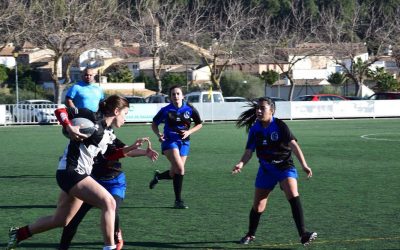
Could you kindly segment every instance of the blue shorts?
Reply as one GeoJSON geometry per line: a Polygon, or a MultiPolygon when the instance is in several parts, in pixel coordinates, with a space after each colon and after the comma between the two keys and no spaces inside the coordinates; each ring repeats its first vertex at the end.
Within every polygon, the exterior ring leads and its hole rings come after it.
{"type": "Polygon", "coordinates": [[[280,182],[289,177],[296,178],[297,180],[298,176],[297,171],[295,167],[294,166],[284,170],[276,168],[276,167],[270,164],[265,164],[262,166],[260,166],[257,175],[255,183],[256,188],[273,190],[277,183],[280,182]]]}
{"type": "Polygon", "coordinates": [[[161,143],[161,148],[163,153],[165,150],[177,148],[179,150],[180,156],[188,156],[190,147],[190,141],[174,141],[166,140],[161,143]]]}
{"type": "Polygon", "coordinates": [[[121,172],[119,175],[112,179],[108,180],[98,180],[96,181],[100,184],[108,191],[114,196],[114,195],[118,196],[123,199],[125,198],[126,184],[126,178],[125,173],[121,172]]]}

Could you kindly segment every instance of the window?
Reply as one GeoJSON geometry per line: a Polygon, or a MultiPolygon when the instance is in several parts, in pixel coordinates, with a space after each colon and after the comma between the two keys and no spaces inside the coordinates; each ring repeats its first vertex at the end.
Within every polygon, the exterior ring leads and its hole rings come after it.
{"type": "Polygon", "coordinates": [[[197,95],[192,95],[194,96],[190,96],[187,98],[188,102],[194,103],[198,103],[199,101],[199,96],[197,95]]]}
{"type": "Polygon", "coordinates": [[[214,103],[215,102],[223,102],[222,96],[219,94],[213,94],[214,103]]]}
{"type": "Polygon", "coordinates": [[[205,104],[205,102],[211,102],[211,96],[207,95],[209,94],[205,94],[202,96],[202,100],[205,104]]]}

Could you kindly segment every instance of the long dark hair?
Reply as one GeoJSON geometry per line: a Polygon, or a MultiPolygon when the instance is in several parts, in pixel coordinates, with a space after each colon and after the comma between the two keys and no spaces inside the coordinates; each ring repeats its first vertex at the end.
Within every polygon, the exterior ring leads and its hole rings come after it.
{"type": "Polygon", "coordinates": [[[267,102],[267,103],[270,107],[273,113],[275,112],[275,102],[271,99],[267,97],[262,97],[249,101],[246,106],[250,108],[241,113],[236,122],[236,126],[239,128],[244,127],[246,127],[246,131],[248,132],[252,125],[253,125],[257,118],[256,113],[257,108],[259,107],[259,103],[262,102],[267,102]]]}
{"type": "Polygon", "coordinates": [[[126,107],[129,107],[129,103],[127,99],[121,96],[117,95],[111,95],[104,100],[99,103],[99,111],[105,116],[113,116],[116,108],[122,109],[126,107]]]}

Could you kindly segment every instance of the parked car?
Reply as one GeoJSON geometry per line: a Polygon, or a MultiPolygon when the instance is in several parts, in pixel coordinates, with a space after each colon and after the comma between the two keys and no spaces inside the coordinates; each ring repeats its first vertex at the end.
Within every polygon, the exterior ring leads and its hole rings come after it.
{"type": "Polygon", "coordinates": [[[125,96],[125,97],[128,101],[130,103],[146,103],[145,98],[138,96],[125,96]]]}
{"type": "Polygon", "coordinates": [[[247,100],[246,98],[242,97],[224,97],[224,102],[246,102],[247,100]]]}
{"type": "Polygon", "coordinates": [[[381,93],[376,93],[368,97],[367,99],[372,100],[387,100],[396,99],[400,99],[400,92],[379,92],[381,93]]]}
{"type": "Polygon", "coordinates": [[[169,103],[170,101],[170,99],[168,95],[162,94],[153,94],[155,95],[151,95],[145,98],[145,102],[148,103],[169,103]]]}
{"type": "Polygon", "coordinates": [[[296,97],[293,101],[339,101],[348,100],[344,97],[339,95],[331,94],[314,94],[312,95],[304,95],[296,97]]]}
{"type": "Polygon", "coordinates": [[[288,101],[286,99],[278,97],[267,97],[273,100],[274,102],[283,101],[288,101]]]}
{"type": "Polygon", "coordinates": [[[56,116],[55,118],[54,112],[57,106],[56,104],[48,100],[38,100],[24,100],[17,103],[19,104],[14,105],[12,109],[12,114],[14,122],[39,123],[48,123],[56,121],[56,116]]]}
{"type": "Polygon", "coordinates": [[[364,98],[356,96],[345,96],[346,99],[351,100],[364,100],[364,98]]]}
{"type": "Polygon", "coordinates": [[[211,95],[210,96],[210,91],[195,91],[197,92],[192,92],[185,95],[185,98],[188,102],[193,103],[206,103],[213,102],[217,103],[224,102],[224,98],[221,92],[217,91],[212,91],[211,95]]]}

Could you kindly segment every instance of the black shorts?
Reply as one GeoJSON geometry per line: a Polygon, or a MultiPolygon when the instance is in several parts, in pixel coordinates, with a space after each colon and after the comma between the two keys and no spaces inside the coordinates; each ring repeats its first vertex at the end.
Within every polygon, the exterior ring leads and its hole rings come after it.
{"type": "Polygon", "coordinates": [[[70,189],[74,186],[79,182],[85,178],[89,176],[90,175],[85,174],[81,175],[82,174],[79,174],[72,169],[73,170],[57,170],[56,175],[56,179],[58,184],[61,189],[67,193],[69,193],[70,189]]]}

